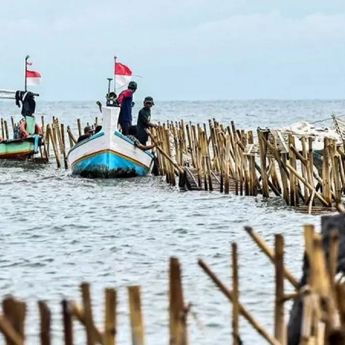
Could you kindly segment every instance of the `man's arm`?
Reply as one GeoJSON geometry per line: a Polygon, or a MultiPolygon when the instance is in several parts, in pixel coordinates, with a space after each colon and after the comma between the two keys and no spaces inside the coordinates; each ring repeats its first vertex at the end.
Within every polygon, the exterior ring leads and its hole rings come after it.
{"type": "Polygon", "coordinates": [[[154,147],[156,146],[154,144],[150,145],[142,145],[139,141],[135,141],[134,144],[135,146],[144,151],[151,149],[154,147]]]}

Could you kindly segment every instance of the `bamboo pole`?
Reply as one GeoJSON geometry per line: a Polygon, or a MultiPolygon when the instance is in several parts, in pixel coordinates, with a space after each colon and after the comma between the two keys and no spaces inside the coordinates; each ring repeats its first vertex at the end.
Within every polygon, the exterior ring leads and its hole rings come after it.
{"type": "Polygon", "coordinates": [[[1,137],[5,140],[6,140],[5,135],[4,120],[3,118],[0,119],[1,125],[1,133],[2,133],[1,137]]]}
{"type": "Polygon", "coordinates": [[[128,289],[129,301],[130,315],[130,319],[132,339],[132,345],[145,345],[144,332],[143,319],[141,307],[140,288],[139,286],[129,286],[128,289]]]}
{"type": "Polygon", "coordinates": [[[64,124],[62,123],[61,122],[60,129],[60,143],[61,151],[63,155],[64,162],[64,166],[67,171],[68,168],[68,164],[66,151],[65,138],[64,124]]]}
{"type": "MultiPolygon", "coordinates": [[[[75,304],[72,304],[71,307],[71,312],[76,319],[83,325],[86,327],[84,328],[88,327],[87,319],[86,315],[85,310],[75,304]]],[[[90,325],[91,328],[95,338],[95,341],[100,344],[103,344],[103,336],[102,334],[96,326],[95,326],[93,322],[92,325],[90,325]]]]}
{"type": "Polygon", "coordinates": [[[6,317],[0,315],[0,332],[3,333],[6,339],[7,345],[24,345],[24,338],[19,334],[17,332],[11,324],[6,318],[6,317]]]}
{"type": "Polygon", "coordinates": [[[6,120],[4,120],[5,131],[6,139],[9,140],[9,136],[8,125],[6,120]]]}
{"type": "Polygon", "coordinates": [[[79,137],[83,134],[82,133],[81,122],[79,118],[78,117],[77,122],[78,133],[79,137]]]}
{"type": "Polygon", "coordinates": [[[52,144],[53,149],[57,165],[58,168],[62,167],[61,166],[60,158],[59,155],[56,142],[54,136],[53,134],[52,136],[52,131],[50,126],[48,123],[47,128],[47,135],[50,140],[50,141],[52,144]]]}
{"type": "Polygon", "coordinates": [[[12,130],[12,134],[14,140],[15,137],[15,125],[14,118],[15,117],[11,116],[11,120],[12,130]]]}
{"type": "Polygon", "coordinates": [[[44,138],[45,134],[45,122],[43,114],[41,117],[41,125],[42,135],[44,138]]]}
{"type": "MultiPolygon", "coordinates": [[[[169,179],[171,184],[174,186],[176,185],[175,173],[173,164],[171,164],[170,159],[168,165],[169,174],[170,178],[169,179]]],[[[171,150],[169,136],[169,130],[165,128],[164,132],[166,148],[166,152],[168,152],[169,156],[170,158],[171,156],[171,150]]],[[[176,164],[177,166],[179,165],[177,164],[176,164]]]]}
{"type": "Polygon", "coordinates": [[[260,130],[258,130],[258,136],[260,151],[261,174],[262,180],[262,192],[264,197],[269,197],[268,179],[266,171],[266,167],[267,147],[265,137],[267,135],[266,131],[265,133],[260,130]]]}
{"type": "Polygon", "coordinates": [[[85,324],[87,339],[87,345],[93,345],[97,342],[95,340],[94,325],[92,311],[91,297],[90,294],[90,285],[87,283],[82,283],[81,286],[82,299],[83,303],[83,308],[85,316],[85,324]]]}
{"type": "MultiPolygon", "coordinates": [[[[275,263],[275,255],[273,251],[268,245],[262,237],[254,231],[254,229],[248,226],[245,226],[245,230],[252,239],[262,251],[270,260],[274,265],[275,263]]],[[[290,271],[284,266],[284,275],[286,278],[296,289],[299,288],[299,283],[298,281],[290,271]]]]}
{"type": "MultiPolygon", "coordinates": [[[[290,205],[293,206],[298,206],[298,180],[297,180],[295,175],[294,174],[290,174],[290,205]]],[[[296,157],[294,153],[295,152],[291,148],[295,146],[295,139],[293,135],[289,134],[288,138],[289,146],[289,163],[292,168],[297,172],[296,157]]]]}
{"type": "Polygon", "coordinates": [[[286,344],[286,329],[284,317],[284,240],[283,235],[279,234],[275,236],[275,253],[274,257],[275,267],[275,309],[274,313],[275,325],[274,333],[275,337],[282,345],[286,344]]]}
{"type": "Polygon", "coordinates": [[[39,301],[38,304],[41,322],[40,323],[40,333],[41,345],[51,345],[50,328],[51,330],[51,314],[50,310],[47,305],[44,301],[39,301]]]}
{"type": "Polygon", "coordinates": [[[109,289],[105,289],[105,316],[104,325],[105,323],[104,332],[104,342],[103,340],[104,345],[115,345],[116,343],[116,308],[117,296],[116,291],[117,290],[108,288],[109,289]]]}
{"type": "Polygon", "coordinates": [[[303,295],[303,312],[302,319],[301,334],[300,339],[301,337],[300,344],[298,345],[317,345],[315,337],[312,333],[313,316],[314,312],[313,301],[313,297],[309,289],[305,289],[303,295]]]}
{"type": "Polygon", "coordinates": [[[2,305],[4,317],[0,317],[0,330],[5,336],[6,344],[9,345],[23,344],[25,339],[24,332],[24,324],[26,312],[26,307],[25,303],[16,300],[12,297],[7,297],[2,301],[2,305]]]}
{"type": "Polygon", "coordinates": [[[69,139],[70,147],[71,149],[77,142],[77,140],[74,136],[70,128],[70,126],[67,126],[67,131],[69,139]]]}
{"type": "Polygon", "coordinates": [[[286,167],[302,182],[309,188],[312,193],[315,190],[315,196],[326,206],[330,206],[330,205],[327,200],[325,200],[323,196],[314,189],[314,187],[308,183],[305,178],[300,175],[289,163],[286,163],[286,167]]]}
{"type": "MultiPolygon", "coordinates": [[[[244,306],[239,302],[239,312],[250,324],[269,344],[274,345],[281,345],[278,340],[277,340],[268,333],[264,327],[260,325],[244,306]]],[[[229,300],[231,303],[233,300],[233,292],[225,287],[225,286],[217,277],[206,264],[203,260],[199,259],[198,264],[211,279],[220,290],[229,300]]]]}
{"type": "Polygon", "coordinates": [[[70,305],[68,301],[63,299],[62,304],[63,326],[64,332],[64,344],[67,345],[72,345],[74,344],[73,337],[73,326],[72,315],[70,305]]]}
{"type": "Polygon", "coordinates": [[[50,141],[49,128],[50,128],[49,124],[47,124],[45,133],[44,137],[44,141],[46,144],[46,148],[48,157],[50,157],[50,141]]]}
{"type": "Polygon", "coordinates": [[[159,151],[174,167],[179,173],[183,173],[183,169],[176,164],[170,157],[158,144],[154,137],[151,133],[150,130],[146,130],[152,141],[155,146],[159,151]]]}
{"type": "Polygon", "coordinates": [[[232,287],[233,291],[232,314],[232,336],[233,342],[232,340],[233,345],[241,345],[241,342],[239,330],[239,287],[238,266],[238,261],[237,244],[232,242],[232,250],[231,254],[232,256],[232,287]]]}
{"type": "Polygon", "coordinates": [[[169,345],[188,345],[187,336],[186,309],[184,303],[182,284],[181,274],[181,270],[179,262],[177,258],[172,257],[170,260],[169,298],[169,316],[170,334],[170,338],[169,345]]]}

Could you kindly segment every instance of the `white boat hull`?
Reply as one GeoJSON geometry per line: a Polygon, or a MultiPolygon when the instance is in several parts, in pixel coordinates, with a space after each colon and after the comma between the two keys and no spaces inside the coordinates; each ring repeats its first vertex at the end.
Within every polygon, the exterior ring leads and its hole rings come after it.
{"type": "Polygon", "coordinates": [[[72,173],[86,177],[118,177],[145,176],[150,170],[153,159],[152,154],[145,152],[134,145],[132,141],[116,130],[115,126],[117,119],[119,108],[103,108],[103,126],[102,131],[81,142],[76,144],[68,153],[68,162],[72,170],[72,173]]]}

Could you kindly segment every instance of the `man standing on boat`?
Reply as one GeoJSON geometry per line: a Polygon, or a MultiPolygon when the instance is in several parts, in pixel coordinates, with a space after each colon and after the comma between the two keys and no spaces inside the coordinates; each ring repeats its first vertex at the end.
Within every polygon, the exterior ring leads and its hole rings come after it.
{"type": "Polygon", "coordinates": [[[149,96],[144,99],[144,107],[139,111],[137,123],[137,137],[140,142],[142,145],[146,145],[146,143],[148,139],[148,135],[146,131],[146,129],[150,128],[151,127],[155,127],[156,125],[150,122],[151,120],[151,109],[154,104],[153,98],[149,96]]]}
{"type": "Polygon", "coordinates": [[[129,82],[127,90],[122,91],[119,96],[118,95],[117,101],[121,108],[119,116],[118,122],[120,125],[122,130],[122,134],[127,135],[129,134],[129,129],[132,123],[132,111],[133,93],[136,91],[137,87],[137,83],[133,81],[132,81],[130,82],[129,82]]]}

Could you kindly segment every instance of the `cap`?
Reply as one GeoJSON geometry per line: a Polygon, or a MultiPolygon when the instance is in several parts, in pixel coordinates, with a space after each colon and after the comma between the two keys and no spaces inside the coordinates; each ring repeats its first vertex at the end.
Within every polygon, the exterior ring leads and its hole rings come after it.
{"type": "Polygon", "coordinates": [[[146,103],[152,103],[152,105],[154,105],[154,101],[152,97],[150,96],[146,96],[148,97],[145,97],[144,101],[144,105],[146,103]]]}

